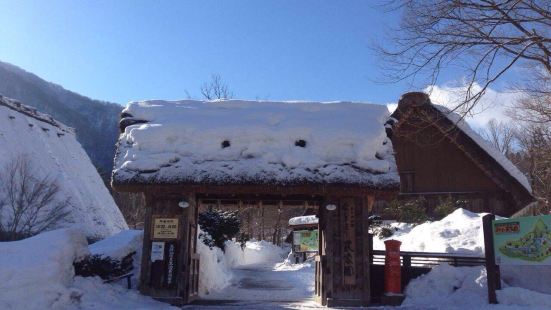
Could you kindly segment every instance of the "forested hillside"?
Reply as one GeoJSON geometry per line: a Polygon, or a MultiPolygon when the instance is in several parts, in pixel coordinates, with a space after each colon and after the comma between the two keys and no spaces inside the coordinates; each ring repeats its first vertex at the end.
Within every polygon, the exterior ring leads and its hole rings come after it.
{"type": "Polygon", "coordinates": [[[113,163],[114,146],[118,135],[118,121],[122,106],[109,102],[94,100],[67,90],[56,84],[48,82],[35,75],[13,65],[0,61],[0,94],[18,100],[27,105],[35,107],[40,111],[49,114],[64,124],[74,128],[78,139],[96,167],[103,173],[110,171],[113,163]]]}

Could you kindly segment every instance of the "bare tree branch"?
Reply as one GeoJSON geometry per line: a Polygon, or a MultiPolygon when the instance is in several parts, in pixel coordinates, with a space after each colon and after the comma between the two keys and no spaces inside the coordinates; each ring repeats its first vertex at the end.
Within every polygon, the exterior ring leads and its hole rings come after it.
{"type": "Polygon", "coordinates": [[[230,91],[228,86],[222,79],[219,74],[213,74],[210,81],[204,83],[201,87],[201,93],[204,98],[208,100],[225,99],[230,99],[233,97],[233,93],[230,91]]]}

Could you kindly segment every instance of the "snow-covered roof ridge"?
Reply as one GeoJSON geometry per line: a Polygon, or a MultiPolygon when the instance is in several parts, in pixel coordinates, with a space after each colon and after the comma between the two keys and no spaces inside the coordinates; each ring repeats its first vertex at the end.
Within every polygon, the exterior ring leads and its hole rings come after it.
{"type": "Polygon", "coordinates": [[[510,175],[516,180],[530,193],[532,193],[532,189],[526,176],[502,153],[494,146],[482,137],[474,130],[470,126],[459,114],[454,112],[448,108],[444,106],[436,104],[432,105],[441,112],[463,132],[485,151],[490,156],[510,175]]]}
{"type": "Polygon", "coordinates": [[[20,113],[24,114],[37,120],[41,121],[58,128],[65,132],[70,132],[74,133],[73,129],[61,123],[48,114],[40,112],[35,108],[25,105],[18,101],[4,96],[0,94],[0,106],[3,106],[20,113]]]}
{"type": "Polygon", "coordinates": [[[323,183],[363,184],[377,186],[396,186],[399,182],[393,157],[391,143],[386,137],[384,125],[389,113],[385,105],[345,102],[314,102],[292,101],[282,102],[233,100],[211,101],[184,100],[180,101],[151,100],[130,103],[122,113],[121,128],[113,176],[115,183],[300,183],[304,182],[323,183]]]}

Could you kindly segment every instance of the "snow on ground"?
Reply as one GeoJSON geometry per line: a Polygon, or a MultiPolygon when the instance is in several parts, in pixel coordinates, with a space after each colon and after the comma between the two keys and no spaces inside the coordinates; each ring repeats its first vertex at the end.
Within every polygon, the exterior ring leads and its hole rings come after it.
{"type": "MultiPolygon", "coordinates": [[[[97,277],[83,278],[74,276],[73,261],[89,253],[108,255],[119,257],[134,251],[139,253],[134,257],[139,263],[142,231],[126,231],[87,247],[85,236],[77,230],[63,229],[44,233],[26,240],[0,243],[0,309],[177,309],[139,294],[136,289],[126,290],[124,282],[107,284],[97,277]]],[[[216,304],[188,307],[184,308],[217,309],[228,307],[239,307],[245,309],[265,308],[270,309],[285,308],[294,309],[318,307],[312,300],[314,290],[314,264],[310,261],[300,264],[293,264],[285,258],[290,250],[262,241],[249,241],[242,252],[239,244],[229,241],[226,253],[216,248],[210,249],[201,242],[198,243],[201,260],[201,299],[216,304]]],[[[503,289],[498,292],[499,305],[488,305],[485,269],[481,267],[455,267],[444,265],[435,268],[429,273],[411,281],[405,292],[406,299],[402,308],[411,309],[545,309],[551,308],[551,295],[535,291],[539,287],[544,292],[550,288],[551,276],[547,268],[502,268],[503,289]]],[[[459,209],[440,221],[430,222],[413,227],[403,224],[395,225],[404,229],[395,236],[402,241],[405,249],[412,250],[429,249],[433,251],[481,255],[483,251],[480,226],[482,215],[459,209]]]]}
{"type": "MultiPolygon", "coordinates": [[[[434,252],[457,253],[465,255],[484,256],[484,244],[482,226],[482,218],[485,213],[475,213],[462,209],[458,209],[439,221],[428,222],[415,226],[410,224],[396,223],[391,226],[399,228],[393,237],[381,240],[374,237],[374,249],[384,249],[384,241],[390,239],[402,241],[401,251],[434,252]]],[[[434,269],[428,274],[412,281],[407,288],[405,306],[444,308],[455,306],[459,308],[486,307],[487,303],[487,292],[485,268],[481,267],[452,267],[445,264],[434,269]]],[[[498,293],[498,299],[502,304],[512,306],[535,307],[546,308],[551,301],[551,275],[551,268],[538,266],[501,266],[502,278],[504,289],[498,293]],[[533,296],[533,298],[526,298],[522,296],[533,296]]]]}
{"type": "Polygon", "coordinates": [[[84,231],[88,237],[97,238],[103,238],[128,228],[122,215],[89,158],[81,146],[77,141],[73,130],[56,121],[48,115],[40,113],[13,100],[0,96],[0,169],[16,158],[27,158],[36,177],[48,176],[56,180],[60,186],[61,194],[58,198],[70,198],[72,204],[70,217],[61,227],[73,226],[84,231]]]}
{"type": "MultiPolygon", "coordinates": [[[[475,309],[486,308],[493,309],[497,308],[502,309],[547,309],[551,308],[551,295],[541,293],[518,287],[511,287],[504,283],[502,290],[497,291],[499,306],[490,306],[487,302],[487,290],[486,271],[484,267],[454,267],[447,265],[442,265],[435,268],[428,274],[411,281],[406,290],[406,298],[403,304],[404,308],[410,306],[443,309],[448,309],[452,308],[459,309],[475,309]]],[[[541,275],[536,274],[532,274],[533,277],[541,277],[541,275]]]]}
{"type": "Polygon", "coordinates": [[[211,249],[198,240],[198,252],[201,256],[200,273],[200,295],[202,299],[217,300],[225,300],[302,301],[310,301],[314,291],[314,264],[310,262],[299,264],[291,264],[286,258],[291,250],[286,247],[280,247],[265,241],[248,241],[242,249],[239,243],[227,240],[225,253],[215,247],[211,249]]]}
{"type": "Polygon", "coordinates": [[[236,300],[275,301],[300,301],[308,303],[312,300],[314,292],[314,264],[311,260],[301,264],[293,264],[285,258],[289,255],[289,249],[280,247],[265,241],[249,241],[242,251],[239,244],[227,241],[225,257],[227,266],[230,266],[231,277],[229,285],[202,297],[206,299],[221,300],[236,300]]]}
{"type": "Polygon", "coordinates": [[[113,180],[120,183],[129,182],[257,182],[286,183],[303,181],[326,183],[352,183],[373,184],[381,186],[396,186],[399,181],[396,171],[391,143],[387,139],[383,125],[389,114],[385,106],[359,103],[276,102],[231,100],[210,102],[189,100],[179,101],[155,101],[131,102],[123,112],[126,117],[123,122],[142,122],[127,126],[119,138],[113,180]]]}

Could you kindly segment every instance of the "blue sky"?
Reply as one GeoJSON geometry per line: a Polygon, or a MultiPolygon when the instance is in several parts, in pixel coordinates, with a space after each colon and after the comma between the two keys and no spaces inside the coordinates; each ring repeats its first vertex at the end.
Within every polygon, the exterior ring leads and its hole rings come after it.
{"type": "Polygon", "coordinates": [[[198,99],[200,85],[214,73],[219,74],[228,84],[237,98],[280,100],[349,100],[382,103],[395,102],[404,91],[419,89],[422,85],[380,83],[383,75],[378,66],[380,60],[370,48],[374,42],[385,42],[385,31],[399,21],[399,13],[386,13],[372,1],[289,1],[279,0],[251,1],[83,1],[0,1],[0,60],[12,63],[66,88],[93,98],[121,103],[143,99],[181,99],[186,97],[186,91],[198,99]]]}

